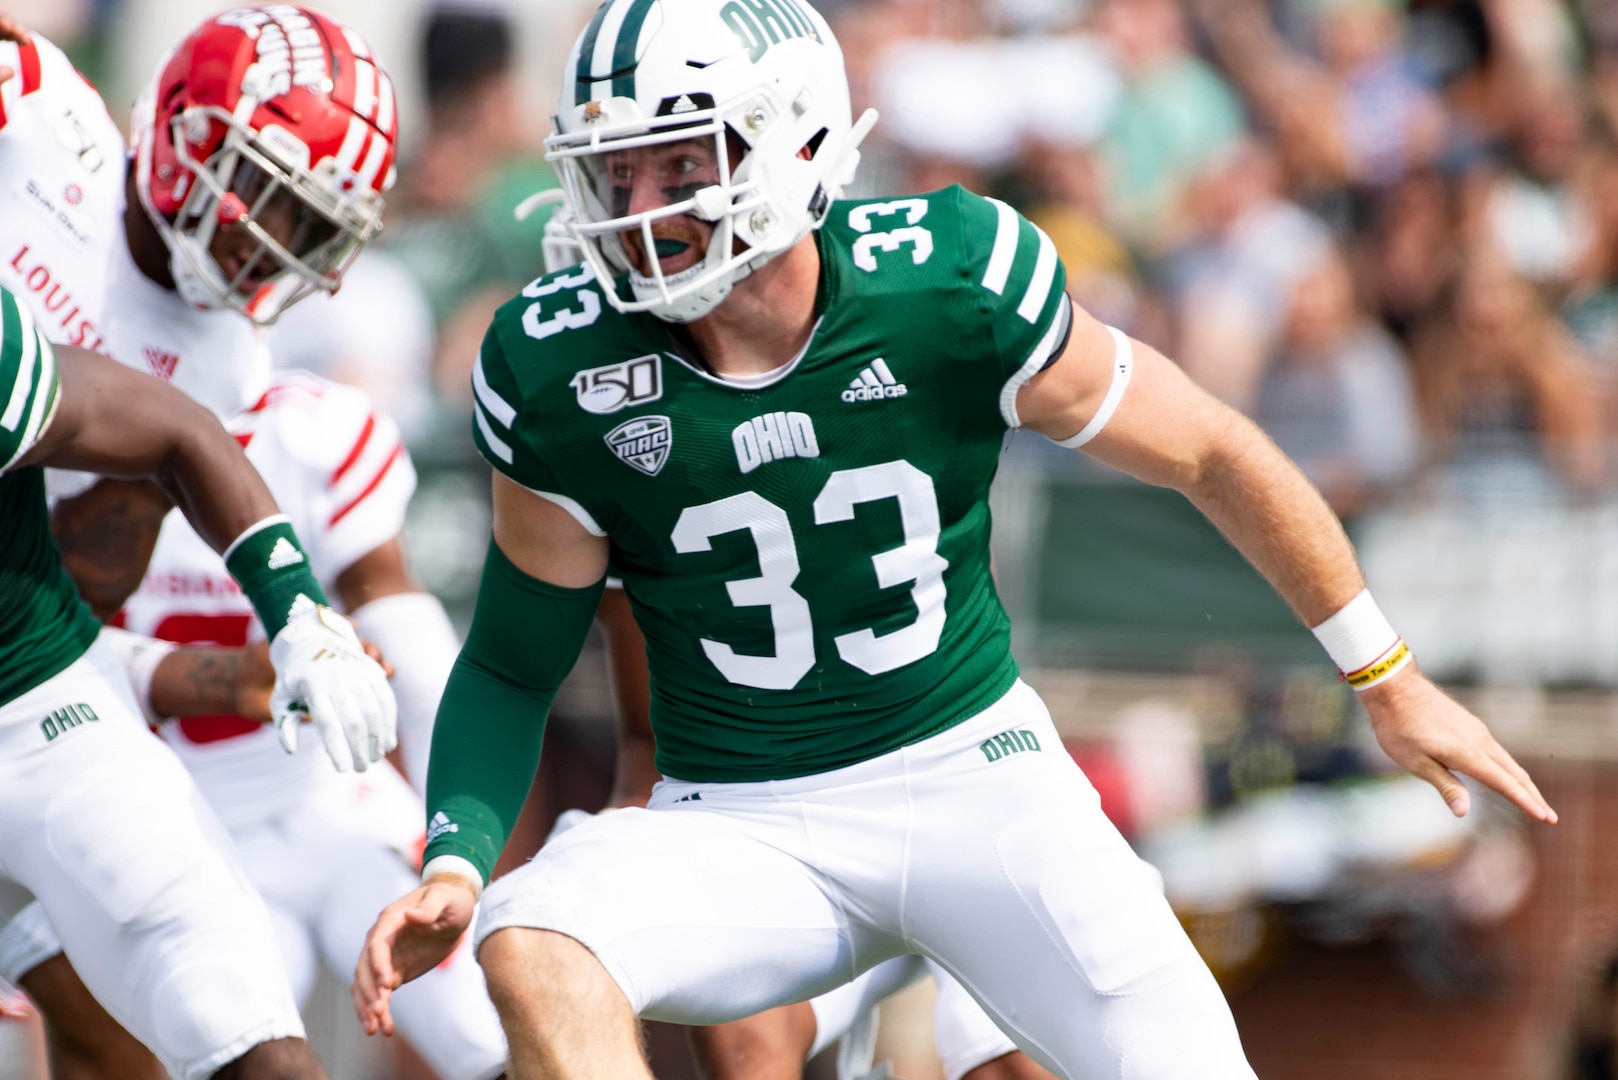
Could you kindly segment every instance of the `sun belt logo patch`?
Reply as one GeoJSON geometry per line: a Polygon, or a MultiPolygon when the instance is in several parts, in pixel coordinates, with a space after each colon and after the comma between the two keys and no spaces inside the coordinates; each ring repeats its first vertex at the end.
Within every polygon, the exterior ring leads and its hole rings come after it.
{"type": "Polygon", "coordinates": [[[599,415],[611,414],[626,407],[645,404],[661,398],[661,368],[659,355],[650,354],[630,360],[577,372],[569,385],[575,389],[578,403],[585,411],[599,415]]]}
{"type": "Polygon", "coordinates": [[[615,428],[604,437],[604,441],[620,460],[649,476],[656,476],[667,461],[672,442],[672,427],[668,416],[646,416],[629,420],[615,428]]]}

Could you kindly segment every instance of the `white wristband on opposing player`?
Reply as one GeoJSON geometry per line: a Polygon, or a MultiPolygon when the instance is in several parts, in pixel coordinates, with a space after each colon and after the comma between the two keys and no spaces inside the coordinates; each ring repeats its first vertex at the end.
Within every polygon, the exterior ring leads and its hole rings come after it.
{"type": "Polygon", "coordinates": [[[117,654],[124,668],[137,704],[148,723],[155,726],[167,717],[158,716],[151,702],[150,692],[157,668],[175,649],[174,644],[114,627],[103,627],[98,638],[117,654]]]}
{"type": "Polygon", "coordinates": [[[1341,676],[1355,691],[1362,691],[1389,678],[1413,659],[1408,646],[1393,629],[1367,590],[1363,589],[1352,600],[1312,630],[1338,668],[1341,676]]]}
{"type": "Polygon", "coordinates": [[[420,879],[426,884],[435,874],[450,874],[464,879],[473,886],[475,894],[480,898],[483,887],[482,875],[470,861],[462,857],[450,854],[436,856],[423,866],[420,879]]]}

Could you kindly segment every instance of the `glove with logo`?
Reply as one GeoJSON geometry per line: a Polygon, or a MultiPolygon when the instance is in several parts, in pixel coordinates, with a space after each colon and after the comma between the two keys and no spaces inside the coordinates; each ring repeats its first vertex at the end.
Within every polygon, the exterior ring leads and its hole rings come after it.
{"type": "Polygon", "coordinates": [[[367,655],[350,622],[328,607],[307,601],[296,606],[286,624],[270,643],[270,655],[277,677],[269,706],[283,746],[289,753],[296,749],[298,723],[305,715],[316,727],[338,772],[363,771],[397,745],[397,706],[383,668],[367,655]]]}

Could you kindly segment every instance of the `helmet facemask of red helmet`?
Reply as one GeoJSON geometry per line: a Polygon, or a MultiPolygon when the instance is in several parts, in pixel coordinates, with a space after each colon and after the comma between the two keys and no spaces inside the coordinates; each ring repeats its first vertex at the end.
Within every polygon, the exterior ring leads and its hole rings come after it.
{"type": "Polygon", "coordinates": [[[391,84],[357,35],[313,12],[277,6],[234,11],[209,22],[186,39],[164,64],[136,110],[137,186],[142,202],[168,246],[176,287],[189,303],[202,308],[230,307],[265,325],[303,296],[334,291],[359,249],[381,229],[382,195],[392,180],[395,116],[391,84]]]}

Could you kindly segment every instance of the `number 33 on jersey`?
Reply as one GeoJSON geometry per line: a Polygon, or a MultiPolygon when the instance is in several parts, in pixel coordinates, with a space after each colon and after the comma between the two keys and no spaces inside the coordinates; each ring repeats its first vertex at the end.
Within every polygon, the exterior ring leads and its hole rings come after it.
{"type": "Polygon", "coordinates": [[[585,266],[539,279],[497,313],[475,369],[475,441],[490,463],[517,483],[564,507],[587,529],[611,539],[612,557],[648,639],[660,764],[667,774],[694,781],[731,781],[819,772],[870,757],[940,730],[998,698],[1016,677],[1005,619],[989,576],[987,496],[1019,387],[1043,366],[1067,326],[1063,272],[1050,240],[1008,207],[956,187],[918,198],[835,204],[817,238],[822,260],[818,323],[804,352],[766,377],[744,383],[712,376],[651,316],[618,314],[599,294],[606,285],[585,266]]]}

